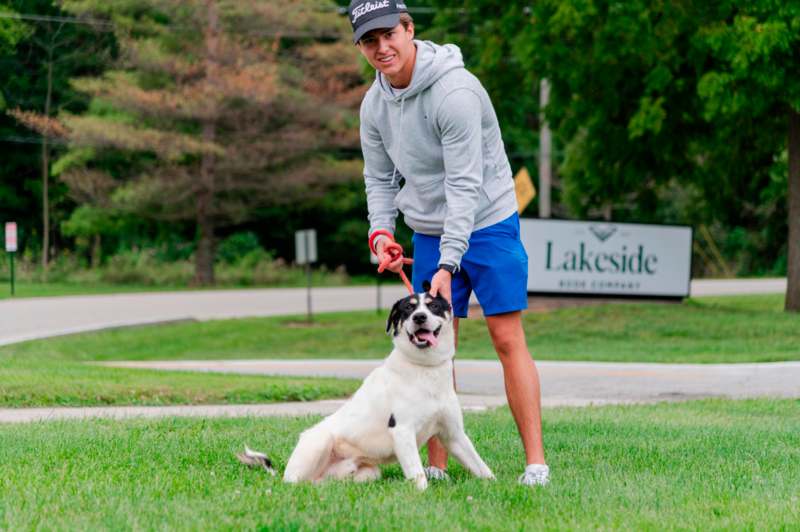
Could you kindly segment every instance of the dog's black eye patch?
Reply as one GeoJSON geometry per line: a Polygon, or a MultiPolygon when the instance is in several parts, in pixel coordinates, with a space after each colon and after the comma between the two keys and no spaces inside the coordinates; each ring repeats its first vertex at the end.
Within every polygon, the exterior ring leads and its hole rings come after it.
{"type": "Polygon", "coordinates": [[[443,316],[445,312],[450,311],[451,308],[447,300],[440,296],[435,297],[426,302],[426,305],[432,314],[439,316],[443,316]]]}
{"type": "Polygon", "coordinates": [[[391,428],[395,427],[396,425],[396,421],[393,415],[394,414],[391,414],[388,423],[388,427],[391,428]]]}

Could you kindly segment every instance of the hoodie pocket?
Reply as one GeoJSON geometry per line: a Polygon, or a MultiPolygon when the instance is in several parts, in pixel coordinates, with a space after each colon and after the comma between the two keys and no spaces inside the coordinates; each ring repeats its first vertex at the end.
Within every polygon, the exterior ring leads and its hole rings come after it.
{"type": "Polygon", "coordinates": [[[407,181],[404,187],[400,191],[395,198],[395,205],[404,215],[408,215],[420,219],[435,217],[439,211],[443,210],[446,206],[444,179],[435,179],[421,183],[416,183],[407,181]]]}

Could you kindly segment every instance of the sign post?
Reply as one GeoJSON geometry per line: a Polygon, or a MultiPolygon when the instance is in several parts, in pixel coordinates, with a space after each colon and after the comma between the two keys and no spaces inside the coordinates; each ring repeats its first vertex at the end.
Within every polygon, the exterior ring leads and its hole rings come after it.
{"type": "Polygon", "coordinates": [[[311,278],[311,263],[316,262],[317,258],[316,230],[314,229],[296,231],[295,237],[296,263],[305,265],[307,280],[307,319],[308,323],[312,323],[311,278]]]}
{"type": "Polygon", "coordinates": [[[10,276],[11,296],[15,296],[15,266],[14,261],[17,250],[17,226],[15,222],[7,222],[5,225],[5,247],[6,251],[9,255],[10,261],[10,276]]]}

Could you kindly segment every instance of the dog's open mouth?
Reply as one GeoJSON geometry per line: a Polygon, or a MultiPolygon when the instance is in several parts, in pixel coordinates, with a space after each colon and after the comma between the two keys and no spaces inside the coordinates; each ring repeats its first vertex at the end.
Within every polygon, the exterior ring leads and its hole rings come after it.
{"type": "Polygon", "coordinates": [[[418,329],[413,333],[408,334],[409,339],[413,344],[419,348],[434,347],[438,346],[438,336],[441,330],[441,326],[434,331],[423,328],[418,329]]]}

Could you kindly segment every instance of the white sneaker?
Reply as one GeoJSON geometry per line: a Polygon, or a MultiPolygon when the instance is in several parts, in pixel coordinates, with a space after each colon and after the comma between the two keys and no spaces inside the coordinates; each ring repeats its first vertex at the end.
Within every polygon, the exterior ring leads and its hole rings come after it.
{"type": "Polygon", "coordinates": [[[443,470],[437,467],[433,466],[429,466],[424,468],[425,475],[428,480],[440,480],[449,481],[450,479],[449,475],[443,470]]]}
{"type": "Polygon", "coordinates": [[[528,486],[546,486],[549,482],[549,467],[544,464],[531,464],[527,465],[523,474],[519,477],[518,482],[521,484],[528,486]]]}

